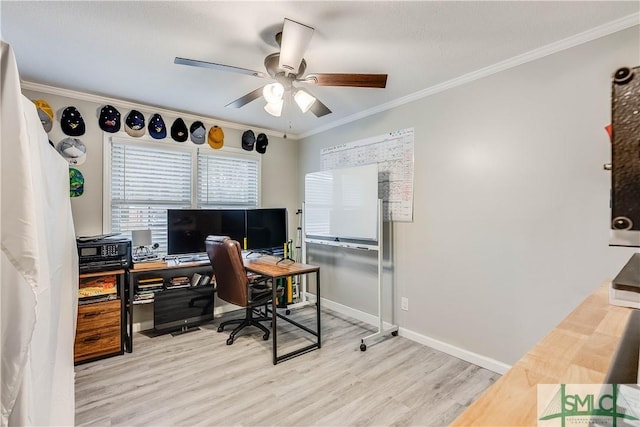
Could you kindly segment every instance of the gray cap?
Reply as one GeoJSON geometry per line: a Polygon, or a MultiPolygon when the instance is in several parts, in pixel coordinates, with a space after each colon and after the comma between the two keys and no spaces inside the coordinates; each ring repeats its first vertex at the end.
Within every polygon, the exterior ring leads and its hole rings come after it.
{"type": "Polygon", "coordinates": [[[53,123],[53,111],[49,104],[45,100],[41,99],[38,99],[33,101],[36,107],[38,115],[44,129],[47,133],[51,131],[53,123]]]}
{"type": "Polygon", "coordinates": [[[199,145],[204,144],[205,140],[206,133],[206,129],[204,125],[201,121],[197,121],[191,124],[190,131],[190,137],[192,142],[199,145]]]}
{"type": "Polygon", "coordinates": [[[84,163],[86,159],[86,146],[80,139],[71,137],[66,137],[58,143],[56,148],[59,153],[72,165],[80,165],[84,163]]]}

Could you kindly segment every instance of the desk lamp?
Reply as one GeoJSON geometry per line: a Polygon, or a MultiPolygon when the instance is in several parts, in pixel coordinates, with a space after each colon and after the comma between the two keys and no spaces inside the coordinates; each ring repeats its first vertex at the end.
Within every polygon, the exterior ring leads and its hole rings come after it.
{"type": "Polygon", "coordinates": [[[155,254],[152,250],[159,246],[157,244],[152,246],[152,236],[150,228],[145,230],[132,230],[132,245],[135,249],[132,257],[134,261],[140,261],[151,260],[157,258],[155,254]]]}

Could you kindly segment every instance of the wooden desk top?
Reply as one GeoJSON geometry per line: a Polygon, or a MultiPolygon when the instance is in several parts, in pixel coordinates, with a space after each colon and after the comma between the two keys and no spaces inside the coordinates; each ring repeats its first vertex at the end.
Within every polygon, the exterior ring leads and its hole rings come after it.
{"type": "Polygon", "coordinates": [[[123,269],[119,269],[117,270],[112,270],[96,272],[83,273],[79,273],[79,278],[86,278],[103,276],[112,275],[117,275],[122,274],[126,271],[123,269]]]}
{"type": "Polygon", "coordinates": [[[632,309],[608,304],[608,282],[599,287],[590,295],[531,350],[518,361],[509,371],[487,390],[450,425],[455,426],[537,426],[537,384],[596,384],[603,383],[632,309]]]}
{"type": "Polygon", "coordinates": [[[178,262],[174,260],[167,261],[159,260],[158,261],[138,263],[135,263],[130,271],[135,273],[140,272],[155,270],[165,270],[181,268],[188,268],[195,267],[210,266],[210,262],[208,260],[202,261],[192,261],[178,262]]]}
{"type": "Polygon", "coordinates": [[[279,261],[282,259],[274,256],[266,256],[264,255],[257,258],[246,257],[242,259],[247,270],[261,275],[277,278],[309,273],[318,271],[320,267],[286,260],[279,261]]]}
{"type": "MultiPolygon", "coordinates": [[[[276,278],[285,277],[289,276],[314,272],[319,270],[318,266],[311,265],[295,262],[288,260],[282,260],[278,257],[267,255],[262,255],[257,257],[243,257],[243,261],[246,269],[255,273],[276,278]]],[[[144,263],[136,264],[134,269],[130,272],[142,272],[155,270],[156,271],[180,268],[203,267],[211,266],[209,261],[195,262],[184,262],[178,263],[174,261],[165,262],[161,261],[156,263],[144,263]]]]}

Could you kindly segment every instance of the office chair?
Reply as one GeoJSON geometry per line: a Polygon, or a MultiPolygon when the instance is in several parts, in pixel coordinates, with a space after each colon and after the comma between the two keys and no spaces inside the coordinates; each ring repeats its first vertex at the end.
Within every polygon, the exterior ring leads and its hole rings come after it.
{"type": "Polygon", "coordinates": [[[248,326],[254,326],[264,331],[263,340],[269,340],[270,330],[258,322],[271,321],[271,317],[254,317],[254,310],[260,306],[265,306],[265,316],[266,314],[266,305],[272,300],[272,289],[267,283],[267,278],[258,277],[250,280],[247,275],[242,259],[240,244],[226,236],[217,236],[209,235],[205,241],[206,251],[212,266],[216,282],[217,295],[220,299],[245,308],[246,312],[244,319],[236,319],[223,322],[218,326],[218,332],[222,332],[227,325],[234,324],[239,324],[231,333],[226,343],[231,345],[239,331],[248,326]]]}

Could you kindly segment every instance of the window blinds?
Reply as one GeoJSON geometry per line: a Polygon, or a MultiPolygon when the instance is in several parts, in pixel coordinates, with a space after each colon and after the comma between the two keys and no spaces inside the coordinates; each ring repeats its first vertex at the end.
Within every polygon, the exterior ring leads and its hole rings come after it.
{"type": "Polygon", "coordinates": [[[148,229],[152,230],[152,242],[160,244],[157,253],[167,254],[167,209],[197,208],[257,208],[259,203],[259,177],[260,169],[259,158],[238,154],[196,149],[190,146],[182,147],[169,146],[165,148],[156,144],[145,145],[137,141],[131,141],[125,138],[112,138],[109,191],[110,201],[111,231],[129,237],[132,230],[148,229]]]}
{"type": "Polygon", "coordinates": [[[198,157],[197,199],[199,208],[258,208],[258,161],[253,159],[223,156],[211,153],[199,152],[198,157]]]}
{"type": "Polygon", "coordinates": [[[191,208],[191,174],[192,152],[173,149],[161,149],[117,142],[113,141],[111,149],[111,231],[129,235],[131,230],[151,229],[153,242],[159,244],[158,252],[166,253],[167,237],[166,229],[168,208],[191,208]]]}

